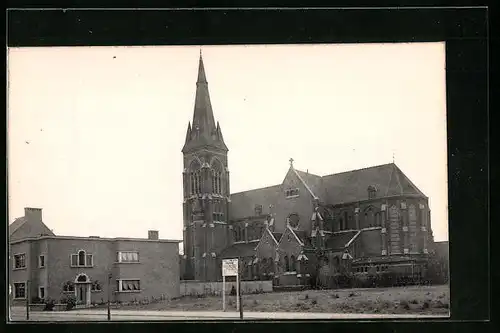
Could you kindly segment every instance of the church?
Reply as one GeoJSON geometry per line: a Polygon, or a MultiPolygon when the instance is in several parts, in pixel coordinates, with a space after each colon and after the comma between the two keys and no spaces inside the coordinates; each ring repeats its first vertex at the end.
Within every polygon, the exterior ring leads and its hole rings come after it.
{"type": "Polygon", "coordinates": [[[183,239],[184,253],[180,260],[182,280],[221,281],[221,261],[226,258],[239,258],[242,280],[272,280],[276,286],[308,285],[312,279],[324,282],[330,277],[347,272],[354,274],[373,272],[395,271],[408,275],[422,277],[425,273],[428,259],[434,244],[430,221],[428,199],[394,163],[334,174],[321,176],[295,169],[291,158],[289,169],[281,182],[271,186],[237,193],[230,193],[230,173],[228,163],[228,148],[224,140],[221,127],[214,117],[202,55],[200,53],[193,120],[188,125],[183,149],[183,239]]]}

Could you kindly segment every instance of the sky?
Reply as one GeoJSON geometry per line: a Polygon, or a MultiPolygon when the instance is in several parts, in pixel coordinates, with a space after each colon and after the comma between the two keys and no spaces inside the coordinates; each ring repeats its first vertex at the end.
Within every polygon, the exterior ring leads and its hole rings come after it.
{"type": "MultiPolygon", "coordinates": [[[[149,229],[159,230],[161,238],[182,240],[182,150],[188,122],[192,121],[200,47],[188,46],[133,47],[9,48],[8,53],[8,145],[9,223],[24,213],[24,207],[43,207],[43,221],[58,235],[117,237],[146,237],[149,229]]],[[[324,175],[388,163],[394,161],[421,191],[429,197],[431,220],[435,241],[448,240],[446,100],[444,43],[396,43],[392,44],[365,44],[218,46],[201,46],[215,119],[219,121],[229,153],[231,193],[282,183],[289,166],[289,159],[294,158],[294,168],[319,175],[324,175]]]]}

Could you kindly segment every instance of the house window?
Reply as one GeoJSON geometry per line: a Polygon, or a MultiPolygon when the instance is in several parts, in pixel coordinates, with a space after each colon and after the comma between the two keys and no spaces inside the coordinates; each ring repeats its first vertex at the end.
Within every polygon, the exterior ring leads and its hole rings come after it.
{"type": "Polygon", "coordinates": [[[92,267],[93,265],[93,255],[91,254],[86,254],[85,250],[81,250],[76,254],[72,254],[71,257],[71,266],[74,267],[92,267]]]}
{"type": "Polygon", "coordinates": [[[122,251],[117,253],[117,262],[124,263],[135,263],[139,262],[138,252],[134,251],[122,251]]]}
{"type": "Polygon", "coordinates": [[[26,285],[23,281],[22,283],[14,283],[14,298],[19,299],[26,298],[26,285]]]}
{"type": "Polygon", "coordinates": [[[45,287],[39,287],[38,293],[38,297],[41,299],[45,299],[45,287]]]}
{"type": "Polygon", "coordinates": [[[45,255],[40,255],[39,258],[39,268],[44,268],[45,266],[45,255]]]}
{"type": "Polygon", "coordinates": [[[138,279],[119,279],[121,280],[117,280],[117,291],[120,292],[140,292],[140,280],[138,279]]]}
{"type": "Polygon", "coordinates": [[[284,267],[286,272],[290,271],[290,264],[288,256],[285,256],[284,259],[284,266],[286,267],[284,267]]]}
{"type": "Polygon", "coordinates": [[[285,194],[287,198],[294,197],[295,197],[299,195],[299,190],[298,188],[295,188],[291,189],[287,189],[285,192],[285,194]]]}
{"type": "Polygon", "coordinates": [[[24,254],[18,254],[14,255],[14,267],[15,269],[19,269],[26,268],[26,254],[22,253],[24,254]]]}
{"type": "Polygon", "coordinates": [[[67,293],[71,293],[75,291],[74,283],[71,281],[67,281],[63,286],[63,292],[67,293]]]}
{"type": "Polygon", "coordinates": [[[255,205],[254,211],[255,209],[255,215],[258,216],[262,215],[262,209],[263,209],[262,205],[255,205]]]}
{"type": "Polygon", "coordinates": [[[91,285],[91,291],[94,292],[98,292],[102,290],[101,287],[100,283],[97,281],[93,281],[91,285]]]}

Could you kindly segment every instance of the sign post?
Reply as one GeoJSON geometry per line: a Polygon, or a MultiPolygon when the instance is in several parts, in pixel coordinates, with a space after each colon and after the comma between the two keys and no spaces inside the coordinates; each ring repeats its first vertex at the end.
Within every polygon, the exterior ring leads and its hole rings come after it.
{"type": "Polygon", "coordinates": [[[110,303],[111,297],[111,283],[110,283],[112,278],[112,274],[110,272],[108,275],[108,279],[107,288],[108,292],[107,311],[107,320],[110,321],[111,319],[110,303]]]}
{"type": "Polygon", "coordinates": [[[30,280],[27,280],[25,289],[26,305],[26,320],[30,321],[29,320],[30,314],[30,309],[29,305],[30,299],[30,280]]]}
{"type": "Polygon", "coordinates": [[[226,309],[226,276],[236,276],[237,300],[237,308],[239,309],[240,304],[239,293],[240,295],[239,286],[239,278],[238,259],[224,259],[222,262],[222,268],[223,286],[222,290],[223,296],[223,311],[227,310],[226,309]]]}

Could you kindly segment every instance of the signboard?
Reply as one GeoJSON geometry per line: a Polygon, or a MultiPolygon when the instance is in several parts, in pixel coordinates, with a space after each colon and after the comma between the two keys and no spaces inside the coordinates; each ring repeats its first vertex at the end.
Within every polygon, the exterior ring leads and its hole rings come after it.
{"type": "Polygon", "coordinates": [[[222,274],[224,277],[227,276],[238,276],[238,259],[223,259],[222,264],[222,274]]]}

